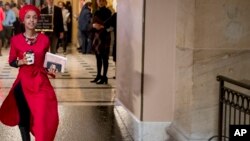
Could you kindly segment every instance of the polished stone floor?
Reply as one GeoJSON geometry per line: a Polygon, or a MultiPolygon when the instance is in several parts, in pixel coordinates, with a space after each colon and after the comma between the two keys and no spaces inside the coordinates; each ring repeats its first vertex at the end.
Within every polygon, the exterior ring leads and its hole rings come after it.
{"type": "MultiPolygon", "coordinates": [[[[133,140],[129,134],[120,117],[119,113],[115,107],[115,79],[112,78],[115,74],[115,65],[111,57],[110,59],[108,77],[108,85],[99,85],[88,82],[95,77],[96,73],[95,60],[95,55],[79,54],[73,46],[68,49],[67,55],[63,55],[59,50],[59,55],[66,56],[68,60],[67,65],[66,72],[62,74],[57,74],[57,79],[50,79],[52,84],[55,89],[59,104],[59,112],[60,122],[55,141],[131,141],[133,140]]],[[[7,63],[8,57],[8,49],[3,49],[3,56],[0,56],[0,104],[8,92],[14,80],[17,73],[17,69],[9,67],[7,63]]],[[[21,141],[20,135],[17,127],[7,127],[0,123],[0,141],[21,141]]],[[[33,136],[31,140],[34,140],[33,136]]]]}

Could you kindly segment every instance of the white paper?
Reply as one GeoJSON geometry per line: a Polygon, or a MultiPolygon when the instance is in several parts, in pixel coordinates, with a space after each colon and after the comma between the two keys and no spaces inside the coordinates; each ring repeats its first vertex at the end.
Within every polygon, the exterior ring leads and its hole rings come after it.
{"type": "Polygon", "coordinates": [[[51,68],[58,70],[56,71],[58,72],[62,72],[62,74],[65,70],[67,59],[66,57],[61,56],[47,52],[45,56],[44,67],[48,69],[51,68]]]}

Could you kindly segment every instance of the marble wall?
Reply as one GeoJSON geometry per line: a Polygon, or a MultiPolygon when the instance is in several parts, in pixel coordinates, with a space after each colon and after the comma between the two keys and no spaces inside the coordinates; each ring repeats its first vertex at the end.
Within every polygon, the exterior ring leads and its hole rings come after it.
{"type": "Polygon", "coordinates": [[[177,14],[177,32],[176,67],[177,72],[176,77],[176,90],[175,111],[175,115],[172,127],[172,132],[179,132],[176,138],[180,140],[184,139],[189,141],[194,140],[206,140],[210,137],[217,134],[218,104],[219,88],[219,84],[216,80],[216,75],[224,75],[237,80],[250,79],[249,75],[250,63],[250,39],[250,18],[249,14],[250,10],[250,1],[246,0],[237,1],[239,0],[194,0],[188,3],[184,0],[179,0],[177,14]]]}
{"type": "Polygon", "coordinates": [[[216,75],[223,75],[240,81],[244,79],[250,82],[250,73],[248,73],[250,68],[250,42],[249,38],[250,34],[250,0],[188,0],[166,1],[118,0],[118,39],[117,86],[118,98],[126,109],[138,120],[143,116],[146,121],[160,121],[171,122],[171,126],[168,132],[172,140],[183,141],[204,141],[217,134],[219,84],[216,79],[216,75]],[[143,2],[146,2],[145,18],[145,48],[143,48],[143,2]],[[141,84],[143,84],[143,96],[143,101],[141,101],[141,84]],[[143,109],[143,115],[139,114],[143,109]],[[142,72],[144,79],[141,79],[142,72]],[[168,85],[161,85],[165,83],[168,85]]]}
{"type": "Polygon", "coordinates": [[[171,121],[173,120],[174,98],[175,59],[176,21],[176,14],[175,1],[170,0],[162,1],[159,0],[155,1],[148,0],[144,1],[133,1],[128,0],[124,1],[120,0],[118,3],[118,31],[117,50],[118,54],[117,71],[117,88],[118,98],[124,106],[140,120],[145,121],[155,121],[160,122],[171,121]],[[143,15],[145,15],[145,31],[143,28],[143,15]],[[144,3],[145,1],[145,14],[143,10],[144,3]],[[163,16],[159,16],[164,13],[168,13],[163,16]],[[141,96],[143,95],[143,101],[141,101],[142,97],[141,96]],[[141,94],[142,90],[143,94],[141,94]]]}
{"type": "Polygon", "coordinates": [[[118,30],[117,37],[117,79],[117,91],[119,99],[127,109],[139,119],[141,119],[141,86],[142,64],[142,34],[143,12],[143,0],[119,0],[117,7],[117,26],[118,30]]]}
{"type": "Polygon", "coordinates": [[[143,97],[143,121],[151,121],[164,122],[173,120],[174,107],[175,75],[175,57],[176,35],[176,1],[170,0],[153,0],[146,0],[145,21],[145,36],[144,59],[144,64],[143,97]]]}
{"type": "Polygon", "coordinates": [[[195,32],[194,33],[195,25],[195,0],[191,0],[187,1],[183,0],[177,0],[177,18],[176,33],[176,63],[175,67],[176,69],[175,92],[175,110],[174,118],[173,122],[171,126],[171,130],[167,131],[176,139],[181,141],[184,139],[189,138],[191,132],[192,126],[192,122],[191,124],[192,119],[190,111],[191,111],[192,107],[193,80],[193,60],[195,32]]]}

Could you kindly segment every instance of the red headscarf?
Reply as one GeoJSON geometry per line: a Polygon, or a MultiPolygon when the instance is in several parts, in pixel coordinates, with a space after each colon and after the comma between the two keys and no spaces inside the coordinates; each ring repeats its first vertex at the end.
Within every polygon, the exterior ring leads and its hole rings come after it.
{"type": "Polygon", "coordinates": [[[19,18],[22,23],[24,20],[24,18],[27,12],[31,10],[35,12],[37,14],[38,20],[40,17],[40,12],[38,8],[36,6],[32,5],[26,5],[22,7],[19,11],[19,18]]]}

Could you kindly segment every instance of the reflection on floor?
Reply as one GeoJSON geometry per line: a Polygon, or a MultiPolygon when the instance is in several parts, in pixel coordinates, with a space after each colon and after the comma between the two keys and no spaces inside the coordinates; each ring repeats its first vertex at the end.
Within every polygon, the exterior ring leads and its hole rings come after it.
{"type": "MultiPolygon", "coordinates": [[[[115,93],[115,80],[112,78],[115,74],[115,66],[111,57],[110,59],[108,76],[109,80],[107,85],[99,85],[88,82],[95,77],[96,73],[95,60],[95,56],[88,54],[81,54],[75,51],[74,47],[70,47],[66,56],[68,60],[67,65],[66,72],[62,74],[58,74],[56,79],[50,79],[52,84],[55,89],[59,103],[60,124],[55,141],[131,141],[133,140],[129,134],[120,117],[118,111],[117,113],[114,107],[115,93]]],[[[12,68],[7,64],[8,56],[8,49],[3,49],[3,56],[0,57],[0,104],[5,96],[6,96],[17,74],[17,69],[12,68]]],[[[0,123],[0,141],[20,141],[21,139],[18,127],[7,127],[0,123]]],[[[61,52],[59,55],[63,55],[61,52]]]]}

